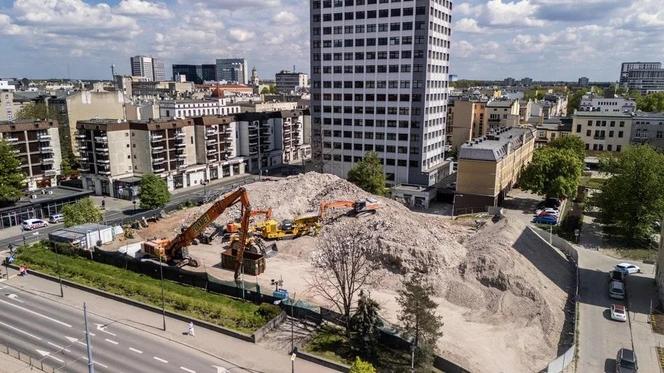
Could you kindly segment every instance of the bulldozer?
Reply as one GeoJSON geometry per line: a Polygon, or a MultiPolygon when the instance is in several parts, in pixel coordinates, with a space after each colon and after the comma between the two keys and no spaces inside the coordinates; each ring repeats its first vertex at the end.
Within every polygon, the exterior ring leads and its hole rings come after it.
{"type": "MultiPolygon", "coordinates": [[[[148,241],[143,244],[144,253],[173,265],[180,267],[187,265],[197,267],[200,263],[189,254],[188,246],[193,243],[208,226],[228,208],[239,203],[242,209],[240,228],[238,232],[239,241],[232,253],[233,267],[237,279],[245,262],[244,254],[249,234],[248,230],[251,213],[251,205],[245,188],[240,188],[216,202],[195,221],[174,238],[148,241]]],[[[262,261],[262,265],[258,266],[264,270],[264,259],[260,254],[251,260],[262,261]]]]}
{"type": "Polygon", "coordinates": [[[322,201],[320,204],[319,217],[322,221],[325,217],[325,213],[328,209],[337,208],[350,208],[352,209],[345,214],[347,215],[356,217],[360,217],[371,214],[375,214],[377,209],[381,207],[378,201],[372,198],[368,198],[364,199],[360,199],[355,201],[348,200],[322,201]]]}

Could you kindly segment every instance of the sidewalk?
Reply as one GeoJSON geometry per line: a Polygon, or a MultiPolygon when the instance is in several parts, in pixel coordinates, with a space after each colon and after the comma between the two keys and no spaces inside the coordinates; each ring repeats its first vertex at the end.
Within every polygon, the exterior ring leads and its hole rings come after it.
{"type": "MultiPolygon", "coordinates": [[[[182,333],[187,330],[188,323],[166,317],[167,331],[162,331],[162,318],[160,314],[111,300],[76,289],[64,287],[64,298],[59,298],[59,288],[57,282],[53,282],[33,276],[27,277],[15,277],[6,282],[2,282],[2,286],[11,286],[57,302],[66,305],[77,308],[81,308],[84,301],[87,303],[89,312],[123,324],[175,343],[179,343],[243,368],[261,372],[285,372],[291,370],[290,356],[286,353],[271,350],[261,345],[246,342],[218,333],[200,327],[196,329],[196,337],[191,337],[182,333]]],[[[297,359],[295,365],[297,371],[306,373],[323,372],[333,372],[333,370],[305,361],[297,359]]]]}

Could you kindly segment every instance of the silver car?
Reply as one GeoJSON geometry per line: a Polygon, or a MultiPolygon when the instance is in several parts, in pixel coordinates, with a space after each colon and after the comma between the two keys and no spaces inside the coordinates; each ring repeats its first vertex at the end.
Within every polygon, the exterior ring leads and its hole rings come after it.
{"type": "Polygon", "coordinates": [[[623,282],[617,281],[611,281],[609,285],[609,296],[610,298],[622,300],[625,299],[625,286],[623,282]]]}

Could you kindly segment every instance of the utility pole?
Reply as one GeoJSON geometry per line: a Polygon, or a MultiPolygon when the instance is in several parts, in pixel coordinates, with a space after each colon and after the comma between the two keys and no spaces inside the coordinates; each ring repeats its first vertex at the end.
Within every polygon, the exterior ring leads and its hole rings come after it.
{"type": "Polygon", "coordinates": [[[296,292],[293,293],[293,298],[291,301],[291,355],[291,372],[294,373],[295,371],[294,367],[294,363],[296,356],[296,354],[294,344],[294,305],[296,296],[296,292]]]}
{"type": "Polygon", "coordinates": [[[162,312],[163,330],[166,331],[165,310],[164,285],[163,287],[163,269],[161,255],[161,251],[158,256],[159,256],[160,274],[161,295],[162,305],[162,312]]]}
{"type": "Polygon", "coordinates": [[[55,249],[56,259],[58,271],[58,276],[60,291],[60,297],[63,298],[64,296],[63,292],[63,288],[61,272],[61,268],[59,256],[58,247],[56,243],[55,245],[55,249]]]}
{"type": "Polygon", "coordinates": [[[84,314],[84,319],[86,338],[87,353],[88,363],[88,373],[94,373],[94,365],[92,353],[92,347],[90,339],[90,336],[88,328],[86,303],[84,302],[83,308],[84,314]]]}

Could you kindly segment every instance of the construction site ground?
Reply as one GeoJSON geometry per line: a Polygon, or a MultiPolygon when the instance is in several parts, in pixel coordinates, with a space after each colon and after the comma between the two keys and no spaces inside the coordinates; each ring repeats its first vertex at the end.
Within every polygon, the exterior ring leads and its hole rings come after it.
{"type": "MultiPolygon", "coordinates": [[[[564,308],[572,278],[571,268],[563,258],[543,254],[536,238],[525,231],[526,220],[510,216],[495,223],[485,218],[469,217],[455,220],[437,215],[412,212],[398,202],[377,196],[381,206],[375,215],[359,218],[343,216],[343,211],[335,211],[316,237],[308,236],[277,242],[278,254],[268,259],[266,271],[262,275],[245,279],[259,284],[265,289],[270,288],[271,279],[283,279],[283,286],[296,298],[331,307],[311,286],[312,272],[311,257],[328,240],[334,240],[350,235],[359,235],[377,243],[380,254],[375,260],[380,265],[368,290],[381,306],[381,317],[396,324],[399,310],[396,298],[402,279],[415,272],[423,273],[437,290],[438,311],[445,323],[438,347],[442,355],[474,372],[529,372],[542,370],[556,356],[565,318],[564,308]]],[[[253,209],[273,208],[274,219],[282,220],[316,212],[321,201],[341,199],[356,200],[370,195],[351,184],[332,175],[310,173],[282,179],[252,183],[246,186],[253,209]]],[[[137,231],[135,240],[174,237],[182,227],[190,224],[208,208],[209,204],[176,212],[137,231]]],[[[210,275],[223,280],[233,280],[233,272],[220,268],[221,253],[227,246],[219,237],[210,245],[201,244],[190,247],[190,254],[198,258],[203,265],[189,270],[207,271],[210,275]]],[[[232,208],[217,219],[216,224],[223,225],[239,217],[239,208],[232,208]]],[[[127,243],[123,241],[105,249],[110,250],[127,243]]]]}

